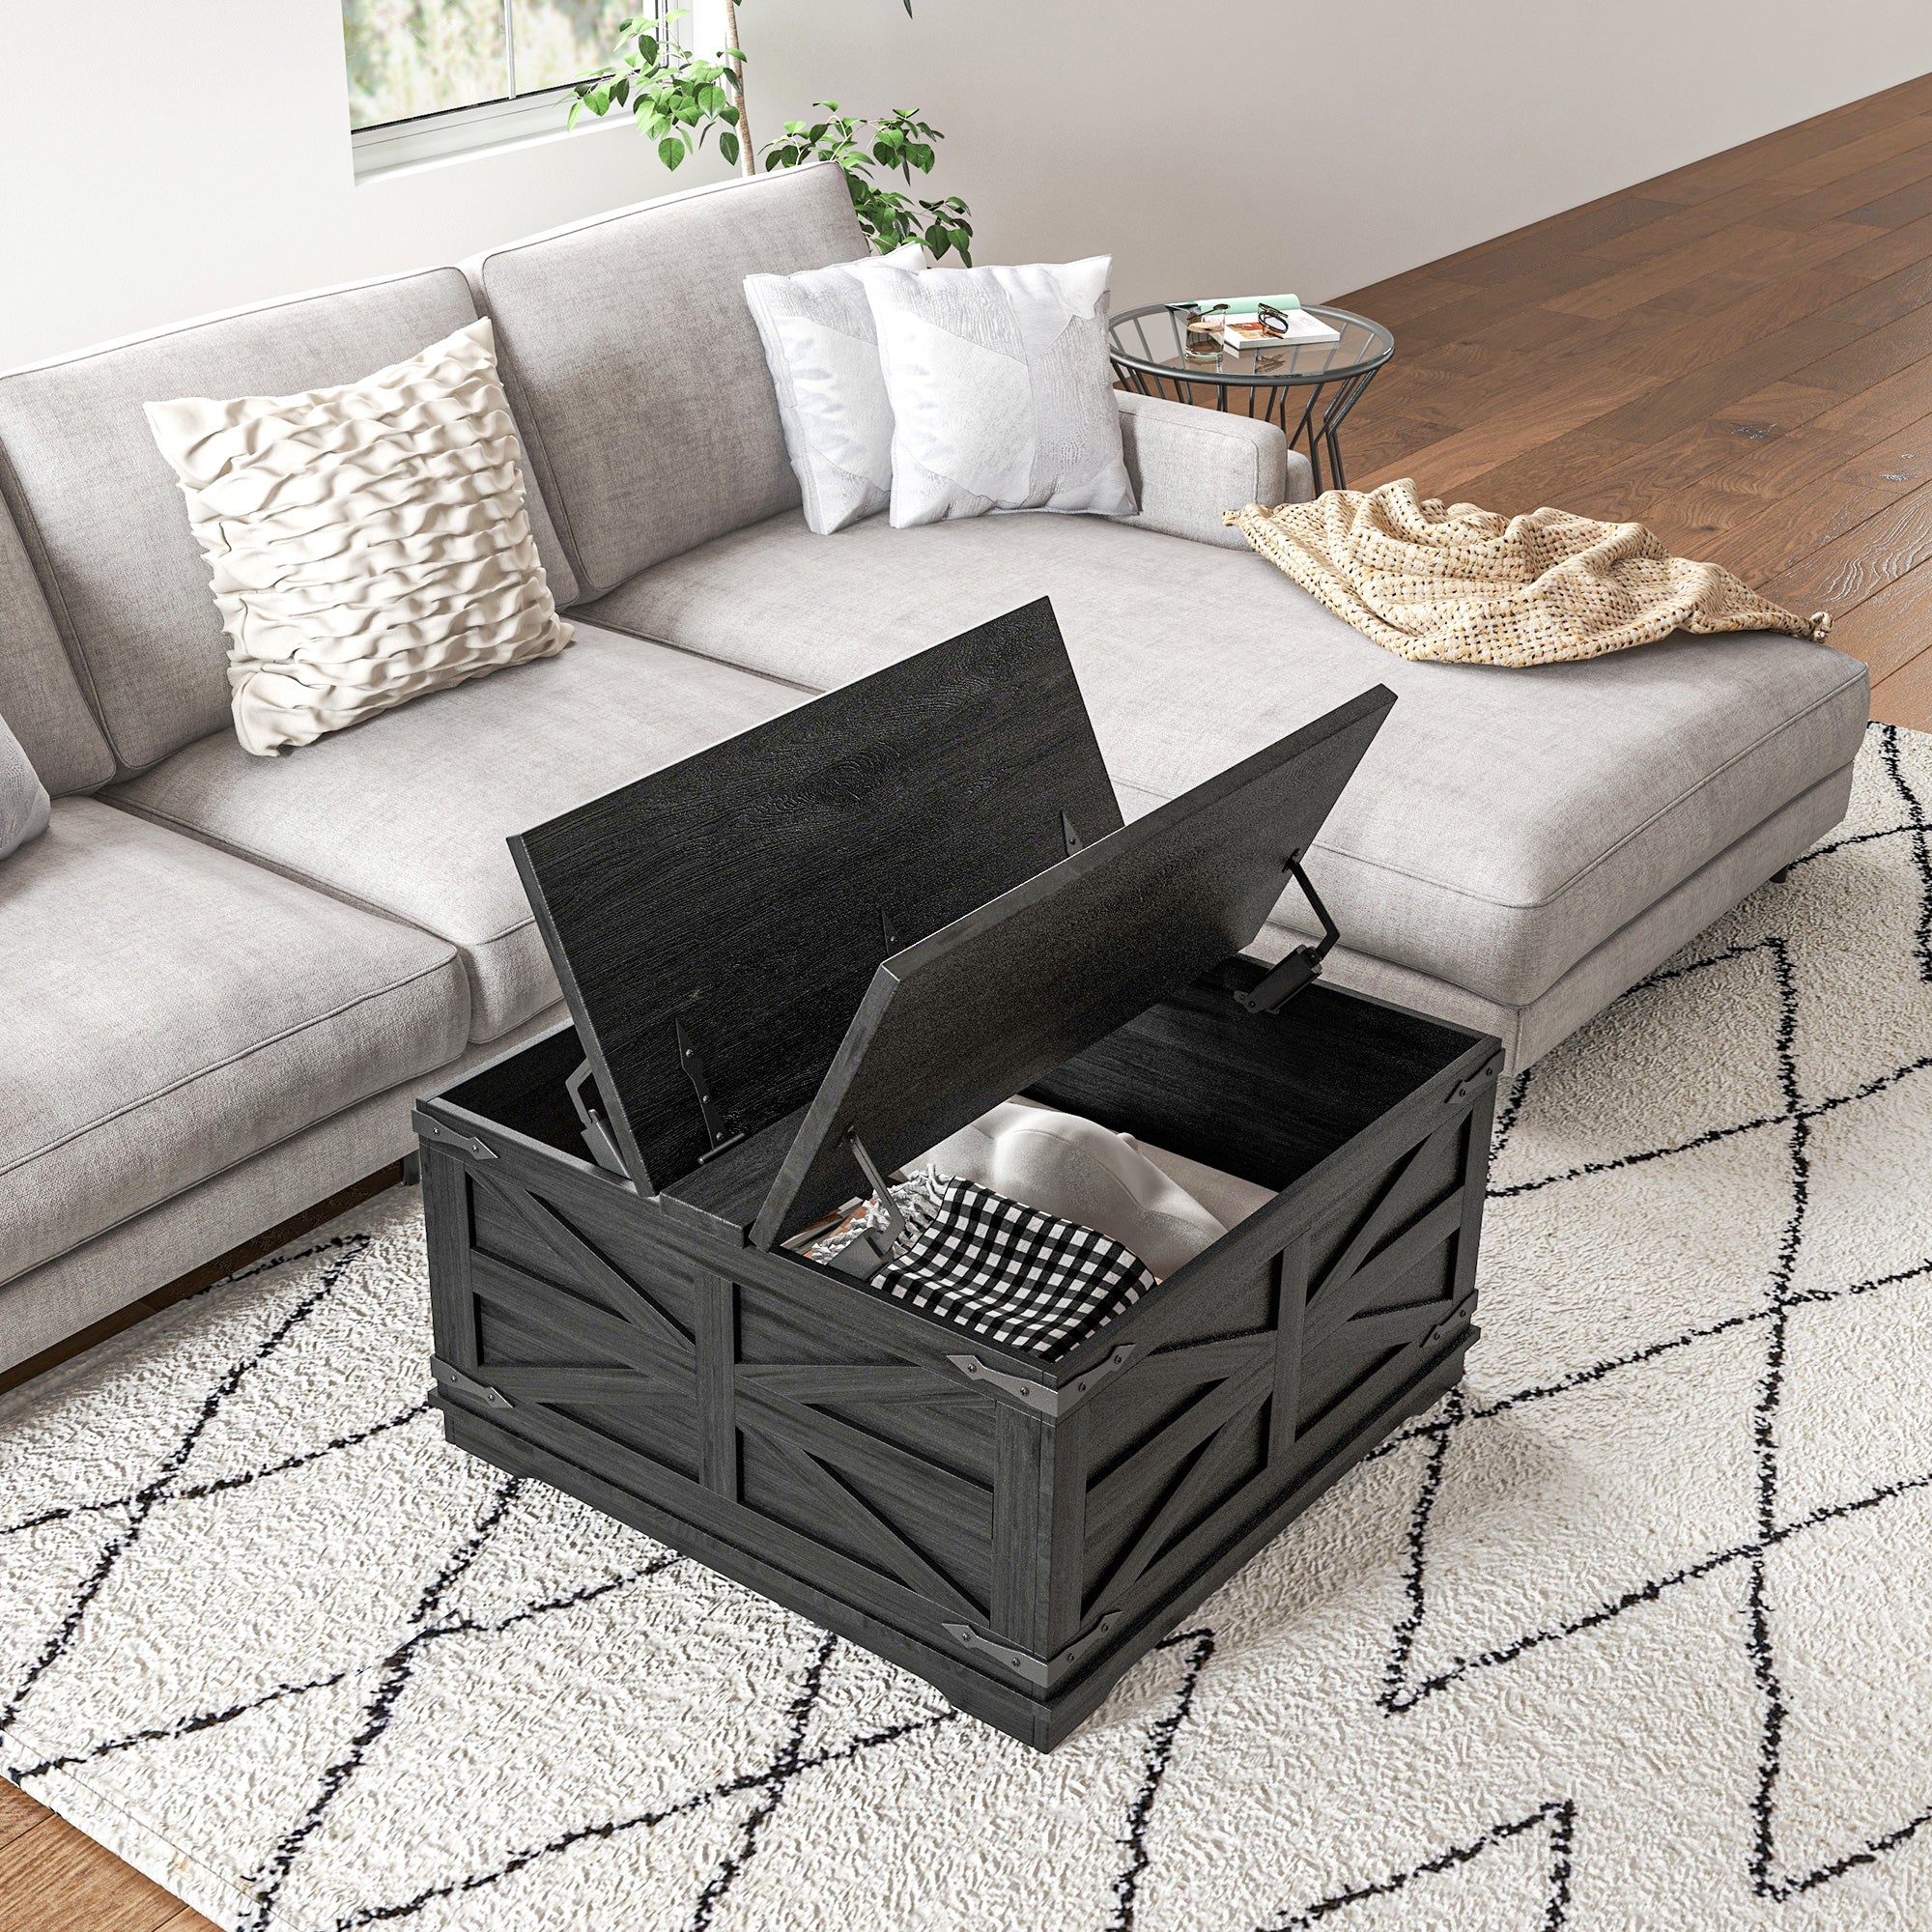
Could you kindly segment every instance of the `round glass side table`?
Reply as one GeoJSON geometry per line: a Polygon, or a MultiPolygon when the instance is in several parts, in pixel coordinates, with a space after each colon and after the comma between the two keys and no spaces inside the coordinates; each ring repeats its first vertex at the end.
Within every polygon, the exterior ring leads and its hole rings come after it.
{"type": "Polygon", "coordinates": [[[1138,393],[1204,405],[1211,389],[1219,410],[1243,409],[1249,416],[1275,422],[1311,461],[1316,492],[1347,486],[1338,438],[1341,425],[1395,349],[1390,330],[1363,317],[1333,307],[1309,305],[1305,311],[1340,331],[1335,343],[1268,345],[1256,350],[1226,351],[1209,360],[1188,353],[1184,320],[1186,305],[1156,304],[1132,309],[1109,319],[1109,353],[1119,381],[1138,393]],[[1327,459],[1328,482],[1323,481],[1323,450],[1327,459]]]}

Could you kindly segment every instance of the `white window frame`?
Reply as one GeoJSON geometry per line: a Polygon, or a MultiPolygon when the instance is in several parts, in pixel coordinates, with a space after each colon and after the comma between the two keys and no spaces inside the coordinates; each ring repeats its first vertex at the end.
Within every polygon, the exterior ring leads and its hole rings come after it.
{"type": "MultiPolygon", "coordinates": [[[[569,82],[525,94],[517,94],[512,0],[503,0],[508,95],[501,99],[447,109],[350,130],[354,172],[356,184],[458,158],[491,154],[542,141],[589,132],[602,128],[630,127],[632,117],[621,109],[606,117],[581,114],[574,129],[565,127],[573,87],[569,82]]],[[[662,16],[671,10],[671,0],[656,0],[654,11],[662,16]]]]}
{"type": "MultiPolygon", "coordinates": [[[[357,183],[463,156],[485,154],[567,134],[565,124],[572,89],[568,85],[351,130],[355,179],[357,183]]],[[[628,115],[606,121],[586,114],[580,116],[575,133],[613,125],[629,126],[628,115]]]]}

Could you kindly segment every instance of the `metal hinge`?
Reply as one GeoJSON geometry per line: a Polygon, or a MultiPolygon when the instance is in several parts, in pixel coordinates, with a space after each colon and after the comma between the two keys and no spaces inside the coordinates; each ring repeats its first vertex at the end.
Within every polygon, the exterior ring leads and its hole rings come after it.
{"type": "Polygon", "coordinates": [[[1340,938],[1340,931],[1300,864],[1298,851],[1285,861],[1284,870],[1295,880],[1321,928],[1321,939],[1315,945],[1296,948],[1280,960],[1251,990],[1235,994],[1236,1004],[1253,1014],[1273,1013],[1321,976],[1326,955],[1340,938]]]}
{"type": "Polygon", "coordinates": [[[430,1363],[435,1379],[458,1393],[498,1408],[507,1410],[513,1407],[512,1400],[497,1388],[474,1378],[438,1356],[432,1355],[430,1363]]]}
{"type": "Polygon", "coordinates": [[[418,1112],[414,1117],[414,1124],[420,1137],[461,1149],[479,1162],[497,1159],[497,1151],[479,1139],[457,1132],[418,1112]]]}
{"type": "Polygon", "coordinates": [[[948,1622],[941,1626],[944,1631],[966,1648],[986,1654],[1037,1688],[1044,1689],[1055,1674],[1076,1662],[1121,1624],[1125,1612],[1116,1610],[1101,1618],[1093,1629],[1069,1644],[1050,1660],[1042,1661],[1024,1651],[979,1633],[967,1624],[948,1622]]]}
{"type": "Polygon", "coordinates": [[[707,1152],[698,1157],[701,1165],[744,1140],[743,1131],[727,1135],[723,1119],[714,1102],[709,1079],[697,1047],[687,1035],[681,1019],[675,1022],[676,1042],[681,1065],[697,1098],[702,1123],[710,1145],[707,1152]]]}
{"type": "Polygon", "coordinates": [[[1037,1411],[1056,1419],[1065,1414],[1099,1384],[1124,1367],[1136,1350],[1133,1345],[1122,1345],[1093,1370],[1057,1388],[990,1368],[971,1354],[951,1354],[946,1358],[969,1379],[997,1387],[1037,1411]]]}

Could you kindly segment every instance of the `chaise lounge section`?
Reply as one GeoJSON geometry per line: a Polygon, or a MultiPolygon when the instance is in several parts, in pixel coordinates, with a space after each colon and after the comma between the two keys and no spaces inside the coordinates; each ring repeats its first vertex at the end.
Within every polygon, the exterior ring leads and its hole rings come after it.
{"type": "MultiPolygon", "coordinates": [[[[1864,668],[1825,646],[1771,636],[1673,639],[1616,657],[1525,671],[1409,664],[1377,649],[1256,556],[1219,520],[1226,508],[1307,494],[1308,471],[1272,426],[1122,395],[1122,432],[1142,508],[1129,524],[1025,513],[895,531],[880,518],[826,539],[806,532],[742,276],[847,261],[865,252],[839,170],[822,166],[674,197],[503,247],[469,263],[261,306],[0,378],[0,708],[57,799],[51,832],[0,866],[0,1368],[21,1360],[408,1151],[412,1095],[557,1022],[559,995],[503,841],[509,834],[1038,595],[1052,598],[1126,815],[1136,815],[1379,681],[1400,702],[1307,863],[1345,934],[1328,969],[1338,982],[1501,1035],[1515,1066],[1534,1060],[1804,849],[1842,816],[1866,706],[1864,668]],[[229,722],[225,650],[202,560],[140,405],[184,394],[282,393],[359,378],[449,333],[489,314],[528,456],[537,548],[579,634],[563,654],[423,698],[276,759],[243,753],[229,722]]],[[[1297,944],[1305,912],[1291,895],[1261,951],[1297,944]]]]}

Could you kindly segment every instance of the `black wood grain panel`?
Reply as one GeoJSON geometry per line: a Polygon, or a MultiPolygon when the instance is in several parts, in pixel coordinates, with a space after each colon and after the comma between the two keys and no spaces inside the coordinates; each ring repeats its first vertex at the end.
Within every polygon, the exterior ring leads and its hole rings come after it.
{"type": "Polygon", "coordinates": [[[1044,1629],[1039,1634],[1037,1654],[1046,1658],[1061,1652],[1077,1635],[1083,1611],[1082,1582],[1086,1503],[1088,1489],[1090,1407],[1084,1406],[1059,1422],[1044,1443],[1040,1465],[1040,1500],[1037,1515],[1048,1571],[1044,1629]]]}
{"type": "Polygon", "coordinates": [[[436,1345],[445,1359],[460,1369],[473,1369],[478,1359],[475,1310],[469,1280],[471,1231],[469,1169],[462,1159],[449,1150],[431,1142],[421,1144],[421,1172],[433,1327],[436,1345]]]}
{"type": "Polygon", "coordinates": [[[1295,1241],[1278,1257],[1276,1268],[1278,1282],[1274,1383],[1270,1399],[1269,1464],[1281,1466],[1293,1451],[1300,1405],[1300,1379],[1308,1278],[1308,1252],[1305,1238],[1295,1241]]]}
{"type": "Polygon", "coordinates": [[[1090,1569],[1107,1564],[1139,1529],[1195,1449],[1236,1414],[1252,1408],[1265,1397],[1273,1381],[1272,1348],[1257,1352],[1247,1373],[1226,1378],[1193,1404],[1165,1430],[1091,1487],[1087,1498],[1087,1555],[1090,1569]]]}
{"type": "Polygon", "coordinates": [[[634,1367],[668,1387],[688,1392],[692,1387],[693,1364],[691,1356],[665,1347],[652,1335],[626,1322],[588,1298],[566,1293],[479,1252],[471,1259],[470,1287],[479,1301],[502,1308],[526,1329],[533,1328],[550,1336],[554,1352],[547,1359],[605,1361],[634,1367]]]}
{"type": "Polygon", "coordinates": [[[804,1533],[884,1574],[931,1604],[935,1617],[959,1617],[982,1625],[990,1612],[992,1500],[990,1492],[962,1487],[945,1492],[855,1440],[827,1438],[799,1426],[799,1418],[766,1405],[744,1403],[739,1411],[742,1435],[742,1493],[747,1509],[804,1533]]]}
{"type": "MultiPolygon", "coordinates": [[[[691,1328],[674,1318],[657,1298],[614,1264],[552,1207],[492,1169],[478,1172],[477,1184],[499,1199],[533,1236],[557,1276],[598,1298],[623,1319],[689,1365],[694,1346],[691,1328]]],[[[661,1274],[654,1269],[650,1277],[652,1288],[660,1288],[661,1274]]]]}
{"type": "Polygon", "coordinates": [[[1042,1461],[1047,1452],[1050,1431],[1044,1418],[1006,1406],[1000,1410],[995,1425],[997,1463],[993,1512],[990,1622],[994,1634],[1024,1650],[1039,1655],[1046,1649],[1046,1605],[1050,1569],[1049,1524],[1051,1492],[1042,1487],[1042,1461]]]}
{"type": "Polygon", "coordinates": [[[1028,1096],[1273,1189],[1284,1189],[1469,1052],[1476,1036],[1317,982],[1273,1014],[1250,1014],[1236,1005],[1233,995],[1255,985],[1267,970],[1252,960],[1233,957],[1148,1009],[1030,1085],[1028,1096]]]}
{"type": "Polygon", "coordinates": [[[1064,856],[1063,810],[1090,840],[1120,825],[1119,810],[1049,604],[1042,599],[513,838],[512,850],[612,1114],[614,1134],[640,1187],[688,1175],[709,1145],[676,1042],[677,1021],[699,1051],[728,1130],[752,1134],[810,1099],[881,958],[951,923],[1064,856]]]}
{"type": "Polygon", "coordinates": [[[739,1463],[736,1414],[736,1285],[724,1275],[702,1270],[696,1278],[697,1311],[696,1386],[696,1422],[699,1449],[699,1477],[706,1487],[736,1501],[739,1492],[739,1463]]]}
{"type": "Polygon", "coordinates": [[[1306,851],[1395,699],[1379,685],[893,956],[873,977],[752,1234],[763,1247],[854,1193],[858,1178],[846,1137],[856,1132],[882,1169],[895,1168],[1119,1027],[1254,940],[1280,897],[1286,859],[1306,851]]]}

